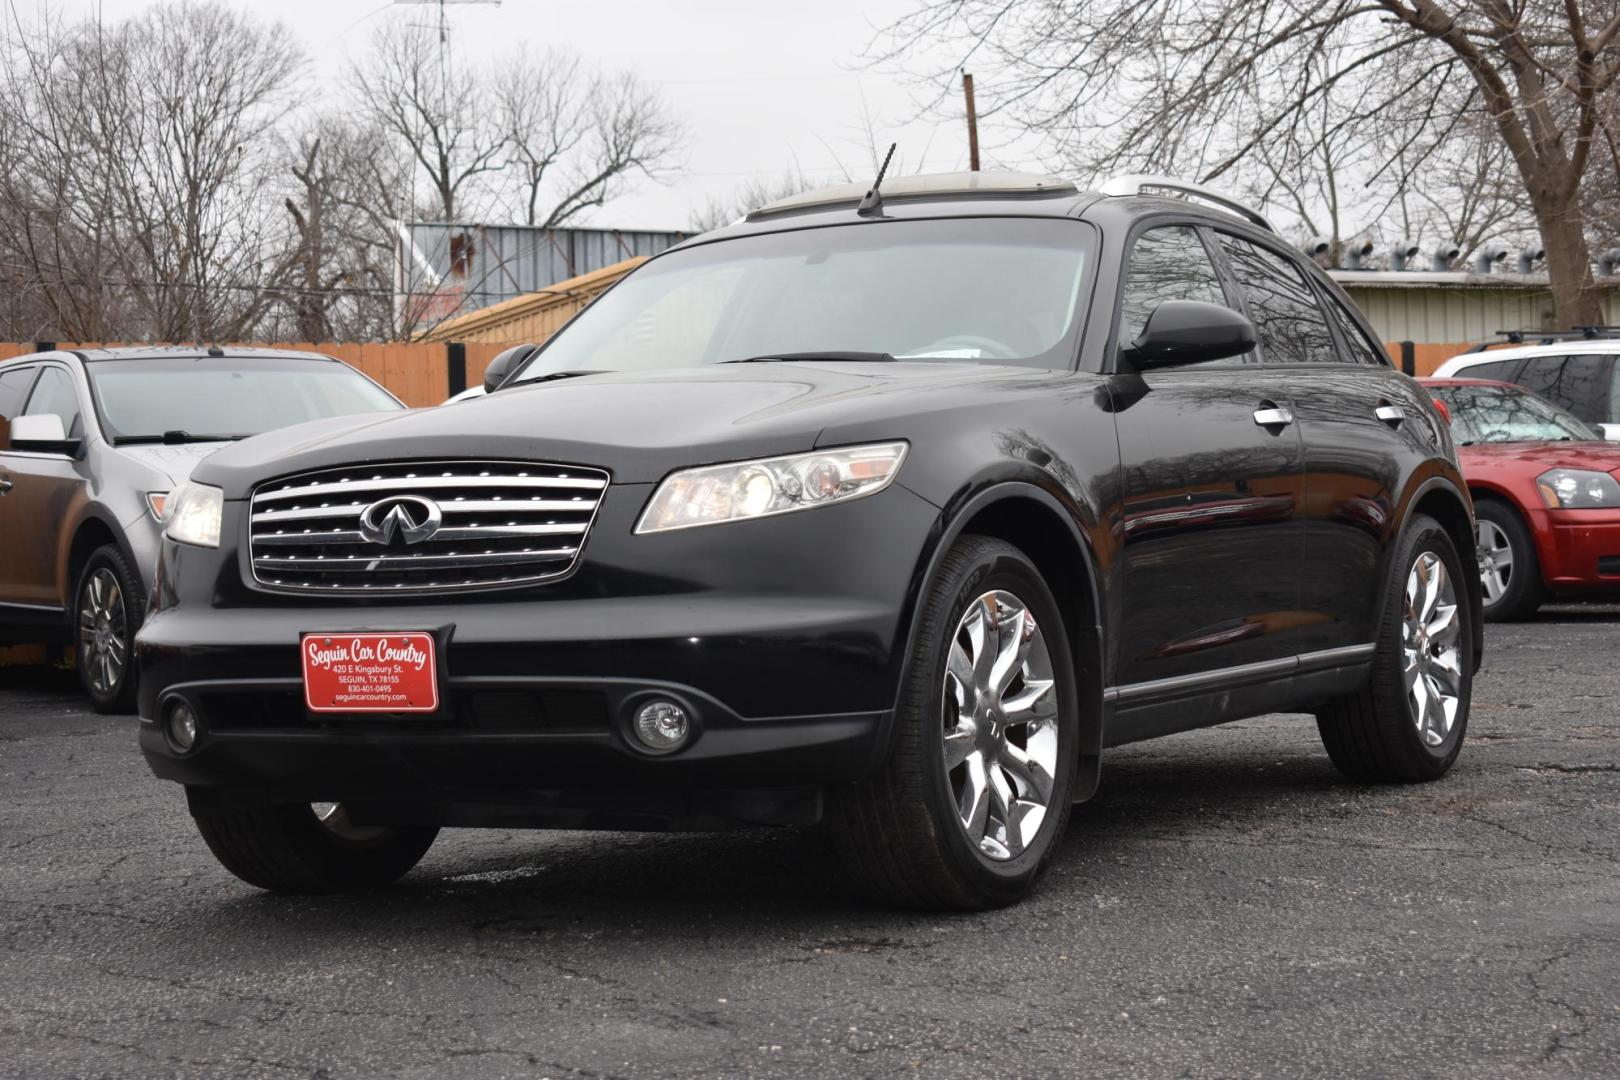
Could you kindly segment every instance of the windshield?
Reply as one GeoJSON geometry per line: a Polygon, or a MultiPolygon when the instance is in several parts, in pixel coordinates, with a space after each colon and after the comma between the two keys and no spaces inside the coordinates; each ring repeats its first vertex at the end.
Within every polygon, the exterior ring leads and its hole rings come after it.
{"type": "Polygon", "coordinates": [[[306,421],[358,413],[402,410],[405,406],[347,365],[333,361],[279,357],[165,357],[92,361],[86,365],[104,432],[113,441],[159,439],[167,435],[243,437],[306,421]]]}
{"type": "Polygon", "coordinates": [[[1528,441],[1598,440],[1600,436],[1580,420],[1549,402],[1514,386],[1462,386],[1431,387],[1435,396],[1447,405],[1451,413],[1454,439],[1460,444],[1521,442],[1528,441]]]}
{"type": "Polygon", "coordinates": [[[1065,369],[1072,365],[1074,330],[1090,232],[1078,223],[1058,219],[978,218],[917,221],[880,221],[743,237],[670,252],[633,273],[578,316],[524,367],[517,382],[565,373],[676,368],[745,360],[832,353],[865,354],[865,358],[976,360],[1065,369]]]}

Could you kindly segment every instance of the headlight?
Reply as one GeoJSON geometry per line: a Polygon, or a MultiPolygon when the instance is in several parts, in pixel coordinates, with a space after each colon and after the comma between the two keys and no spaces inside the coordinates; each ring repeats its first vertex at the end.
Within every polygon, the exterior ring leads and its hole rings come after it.
{"type": "Polygon", "coordinates": [[[1573,509],[1611,507],[1620,507],[1620,484],[1607,472],[1559,468],[1548,471],[1537,478],[1537,487],[1547,507],[1557,509],[1573,509]]]}
{"type": "Polygon", "coordinates": [[[907,450],[906,442],[834,449],[685,470],[668,476],[655,492],[636,528],[638,534],[665,531],[775,515],[846,501],[879,492],[889,485],[897,474],[907,450]]]}
{"type": "Polygon", "coordinates": [[[170,493],[165,505],[165,535],[175,541],[199,546],[215,548],[219,547],[223,507],[223,489],[188,481],[170,493]]]}

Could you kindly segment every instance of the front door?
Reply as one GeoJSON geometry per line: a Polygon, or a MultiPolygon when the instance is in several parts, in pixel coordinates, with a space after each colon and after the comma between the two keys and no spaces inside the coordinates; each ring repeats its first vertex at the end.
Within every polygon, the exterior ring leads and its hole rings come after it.
{"type": "MultiPolygon", "coordinates": [[[[1115,376],[1112,381],[1122,464],[1122,624],[1114,637],[1116,684],[1121,702],[1144,695],[1143,684],[1169,679],[1283,661],[1296,653],[1302,471],[1300,439],[1286,385],[1252,354],[1229,360],[1115,376]]],[[[1151,227],[1134,240],[1122,289],[1119,341],[1128,345],[1157,305],[1172,298],[1231,304],[1200,230],[1187,224],[1151,227]]]]}
{"type": "MultiPolygon", "coordinates": [[[[44,607],[66,607],[73,582],[62,584],[63,531],[83,485],[76,460],[64,453],[9,451],[0,457],[0,467],[6,469],[11,486],[3,498],[4,518],[0,520],[6,539],[6,585],[11,602],[44,607]]],[[[83,438],[85,428],[74,378],[63,366],[43,365],[20,415],[57,414],[68,436],[83,438]]]]}

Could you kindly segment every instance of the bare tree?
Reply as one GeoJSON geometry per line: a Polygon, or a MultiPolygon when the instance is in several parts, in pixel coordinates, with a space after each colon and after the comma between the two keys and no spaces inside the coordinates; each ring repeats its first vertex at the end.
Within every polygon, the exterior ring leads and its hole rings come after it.
{"type": "MultiPolygon", "coordinates": [[[[1577,0],[1257,0],[1237,6],[1218,0],[920,0],[912,12],[889,27],[878,58],[903,63],[916,44],[944,42],[955,49],[950,68],[972,52],[985,116],[1005,115],[1046,134],[1065,159],[1090,170],[1145,167],[1191,173],[1207,181],[1242,172],[1279,133],[1294,127],[1322,145],[1357,127],[1400,115],[1427,132],[1435,146],[1470,117],[1486,116],[1503,170],[1512,167],[1546,249],[1556,318],[1566,326],[1598,319],[1581,190],[1620,69],[1620,9],[1610,0],[1583,5],[1577,0]],[[1326,130],[1312,125],[1323,98],[1340,92],[1344,110],[1326,130]],[[1403,78],[1380,78],[1394,61],[1403,78]]],[[[944,86],[953,72],[943,67],[930,74],[944,86]]]]}
{"type": "Polygon", "coordinates": [[[383,22],[374,37],[370,57],[355,69],[348,85],[369,121],[407,146],[426,177],[434,200],[434,212],[445,221],[455,221],[477,210],[465,204],[464,195],[481,176],[502,167],[508,138],[483,96],[479,78],[459,64],[447,61],[435,39],[402,21],[383,22]]]}
{"type": "Polygon", "coordinates": [[[581,100],[591,97],[592,86],[582,84],[580,59],[572,53],[554,48],[537,55],[522,51],[514,54],[496,71],[490,91],[508,141],[509,160],[517,186],[523,223],[531,225],[539,224],[541,192],[556,167],[580,146],[587,135],[589,118],[581,100]]]}
{"type": "Polygon", "coordinates": [[[577,152],[565,162],[561,188],[548,215],[537,223],[531,215],[530,223],[552,228],[564,225],[588,209],[601,206],[624,190],[633,177],[656,178],[673,169],[684,129],[667,111],[654,91],[629,72],[593,80],[589,90],[589,103],[585,115],[586,133],[577,152]]]}
{"type": "Polygon", "coordinates": [[[81,339],[133,336],[170,340],[237,337],[273,302],[261,287],[277,273],[283,236],[273,205],[262,197],[259,179],[269,173],[269,135],[285,115],[301,58],[276,28],[226,7],[182,1],[156,5],[130,21],[110,26],[92,18],[76,24],[12,25],[5,64],[0,126],[13,141],[13,169],[0,193],[0,213],[16,228],[0,240],[8,265],[20,272],[22,290],[38,300],[32,317],[40,332],[81,339]]]}

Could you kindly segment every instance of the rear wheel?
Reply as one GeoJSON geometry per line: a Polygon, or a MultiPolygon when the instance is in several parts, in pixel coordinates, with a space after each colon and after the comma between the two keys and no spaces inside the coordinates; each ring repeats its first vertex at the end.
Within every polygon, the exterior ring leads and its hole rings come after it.
{"type": "Polygon", "coordinates": [[[1031,562],[1017,548],[992,538],[964,537],[946,554],[941,571],[922,603],[917,632],[900,699],[892,754],[874,778],[835,794],[828,818],[836,845],[855,878],[878,899],[905,907],[980,910],[1009,903],[1028,893],[1045,868],[1068,818],[1078,730],[1077,693],[1067,636],[1054,598],[1031,562]]]}
{"type": "Polygon", "coordinates": [[[1513,507],[1493,499],[1483,499],[1476,503],[1476,543],[1482,588],[1483,616],[1488,621],[1510,621],[1526,619],[1534,615],[1545,597],[1540,577],[1539,563],[1530,531],[1513,507]]]}
{"type": "Polygon", "coordinates": [[[115,545],[107,544],[92,552],[81,571],[75,592],[76,666],[81,686],[97,713],[126,713],[134,711],[137,679],[132,660],[134,638],[142,612],[140,584],[115,545]]]}
{"type": "Polygon", "coordinates": [[[328,893],[365,890],[389,885],[412,869],[428,851],[437,836],[438,829],[355,825],[341,803],[288,804],[228,809],[212,807],[204,795],[192,792],[191,809],[199,831],[218,861],[237,878],[264,890],[287,893],[328,893]]]}
{"type": "Polygon", "coordinates": [[[1329,702],[1316,716],[1323,744],[1335,766],[1349,778],[1370,782],[1416,782],[1436,779],[1448,771],[1461,750],[1468,720],[1473,666],[1473,639],[1466,578],[1450,536],[1432,517],[1416,515],[1397,553],[1397,572],[1388,586],[1372,670],[1363,688],[1329,702]]]}

